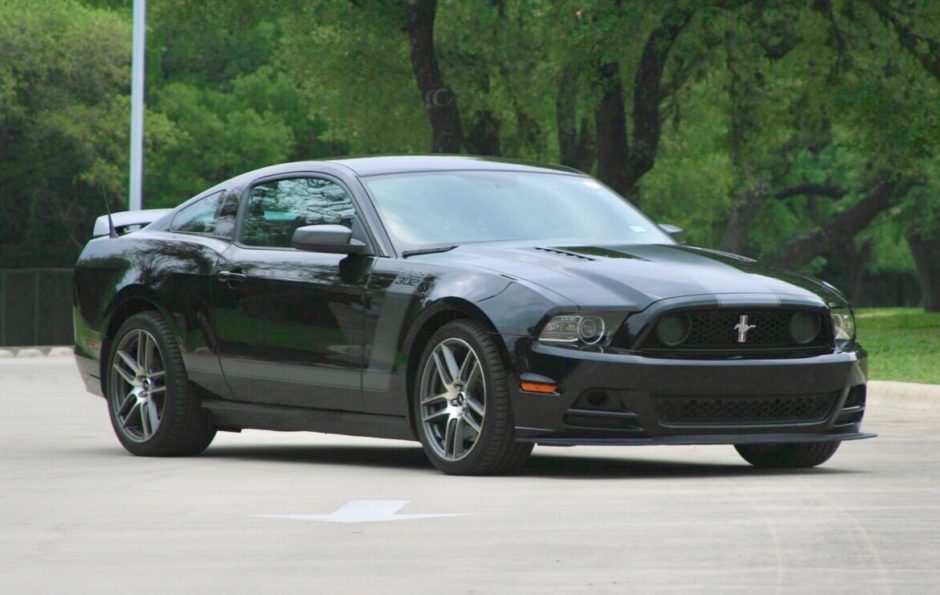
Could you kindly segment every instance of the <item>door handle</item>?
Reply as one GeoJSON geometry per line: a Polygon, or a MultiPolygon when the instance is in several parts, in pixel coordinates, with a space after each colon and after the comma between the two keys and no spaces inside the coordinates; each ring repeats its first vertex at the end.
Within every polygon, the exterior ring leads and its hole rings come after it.
{"type": "Polygon", "coordinates": [[[247,279],[247,275],[239,272],[227,270],[221,270],[216,273],[216,277],[223,282],[234,282],[243,281],[247,279]]]}

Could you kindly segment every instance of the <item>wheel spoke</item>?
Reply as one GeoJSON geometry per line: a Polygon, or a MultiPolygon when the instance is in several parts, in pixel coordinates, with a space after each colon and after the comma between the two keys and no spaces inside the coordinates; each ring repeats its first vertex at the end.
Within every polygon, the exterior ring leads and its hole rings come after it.
{"type": "Polygon", "coordinates": [[[128,412],[121,421],[122,427],[127,428],[135,413],[140,417],[140,404],[136,400],[128,412]]]}
{"type": "Polygon", "coordinates": [[[165,386],[156,386],[158,387],[152,387],[148,392],[152,395],[157,394],[165,392],[165,386]]]}
{"type": "Polygon", "coordinates": [[[441,382],[444,387],[448,387],[452,382],[448,377],[445,371],[445,368],[441,361],[439,354],[435,351],[432,356],[435,368],[441,382]]]}
{"type": "Polygon", "coordinates": [[[444,433],[444,456],[452,458],[456,456],[454,453],[454,429],[457,424],[457,418],[454,417],[447,420],[447,428],[444,433]]]}
{"type": "Polygon", "coordinates": [[[424,398],[421,402],[422,405],[426,405],[434,403],[440,401],[446,401],[448,398],[448,393],[442,393],[435,395],[429,396],[424,398]]]}
{"type": "Polygon", "coordinates": [[[149,378],[152,380],[157,380],[162,378],[166,375],[164,371],[153,371],[148,374],[149,378]]]}
{"type": "Polygon", "coordinates": [[[476,365],[476,359],[474,356],[473,352],[468,350],[466,356],[461,364],[457,375],[457,379],[465,384],[468,376],[468,368],[472,372],[472,367],[476,365]]]}
{"type": "Polygon", "coordinates": [[[117,410],[117,415],[119,419],[124,419],[129,412],[130,405],[136,402],[136,396],[132,390],[126,394],[121,404],[117,410]]]}
{"type": "MultiPolygon", "coordinates": [[[[117,354],[127,367],[132,374],[136,375],[139,370],[139,366],[137,361],[129,354],[122,350],[118,350],[117,354]]],[[[117,365],[117,362],[114,363],[117,365]]]]}
{"type": "Polygon", "coordinates": [[[142,359],[140,360],[143,373],[149,375],[153,366],[155,343],[149,334],[144,333],[142,339],[144,346],[142,359]]]}
{"type": "Polygon", "coordinates": [[[423,422],[430,422],[438,420],[445,417],[449,416],[449,412],[446,407],[437,411],[423,416],[423,422]]]}
{"type": "Polygon", "coordinates": [[[462,454],[464,444],[463,431],[463,417],[457,417],[454,424],[453,439],[453,455],[455,458],[462,454]]]}
{"type": "Polygon", "coordinates": [[[137,335],[137,356],[136,354],[137,361],[140,371],[145,372],[146,370],[146,352],[147,334],[142,330],[138,330],[137,335]]]}
{"type": "Polygon", "coordinates": [[[155,432],[160,422],[160,418],[156,403],[152,400],[148,400],[146,405],[144,417],[148,417],[148,424],[151,434],[155,432]]]}
{"type": "Polygon", "coordinates": [[[134,385],[136,378],[121,367],[117,361],[113,365],[113,369],[119,374],[124,381],[131,385],[134,385]]]}
{"type": "Polygon", "coordinates": [[[476,379],[480,374],[481,369],[478,361],[474,358],[473,365],[463,385],[467,388],[471,387],[476,379]]]}
{"type": "Polygon", "coordinates": [[[441,344],[440,348],[446,364],[449,376],[452,382],[459,379],[459,369],[452,349],[447,344],[441,344]]]}
{"type": "Polygon", "coordinates": [[[484,415],[485,410],[485,406],[477,401],[473,398],[468,395],[467,400],[468,405],[471,410],[475,413],[482,418],[484,415]]]}
{"type": "Polygon", "coordinates": [[[140,418],[141,434],[145,440],[150,437],[152,431],[150,425],[150,418],[149,414],[145,405],[142,404],[138,406],[138,410],[140,418]]]}
{"type": "Polygon", "coordinates": [[[465,424],[468,426],[478,435],[481,431],[481,426],[472,416],[468,414],[462,418],[465,424]]]}

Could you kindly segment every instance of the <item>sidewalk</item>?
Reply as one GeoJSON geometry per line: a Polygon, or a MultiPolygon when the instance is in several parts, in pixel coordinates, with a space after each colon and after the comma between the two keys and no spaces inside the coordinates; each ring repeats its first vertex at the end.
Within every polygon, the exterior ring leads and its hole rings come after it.
{"type": "Polygon", "coordinates": [[[940,405],[940,385],[899,382],[895,381],[889,381],[869,380],[868,385],[868,402],[876,404],[893,404],[920,409],[933,408],[940,405]]]}

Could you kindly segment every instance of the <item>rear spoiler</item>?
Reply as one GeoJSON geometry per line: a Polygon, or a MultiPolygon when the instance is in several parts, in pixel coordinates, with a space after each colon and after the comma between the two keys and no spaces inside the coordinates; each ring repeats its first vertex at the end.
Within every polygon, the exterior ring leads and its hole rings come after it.
{"type": "MultiPolygon", "coordinates": [[[[111,215],[114,227],[118,235],[123,235],[140,229],[155,221],[173,209],[150,209],[146,210],[116,212],[111,215]]],[[[94,225],[93,233],[93,237],[109,236],[109,226],[108,215],[104,215],[97,218],[94,225]]]]}

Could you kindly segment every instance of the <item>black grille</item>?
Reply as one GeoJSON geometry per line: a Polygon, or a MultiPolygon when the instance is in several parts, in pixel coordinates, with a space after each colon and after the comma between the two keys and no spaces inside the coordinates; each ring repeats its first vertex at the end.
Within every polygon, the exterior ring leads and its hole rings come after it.
{"type": "Polygon", "coordinates": [[[823,421],[832,410],[838,392],[795,395],[741,396],[683,396],[667,395],[654,397],[655,406],[661,425],[739,425],[805,423],[823,421]]]}
{"type": "Polygon", "coordinates": [[[679,345],[669,346],[662,343],[657,335],[655,323],[641,342],[640,349],[673,352],[701,352],[716,351],[724,353],[779,350],[784,352],[805,351],[819,352],[831,346],[830,324],[827,317],[818,311],[779,308],[773,309],[746,309],[725,308],[717,309],[668,312],[662,316],[676,315],[689,317],[689,334],[679,345]],[[816,318],[819,328],[817,336],[808,343],[798,344],[790,334],[790,320],[798,312],[807,313],[816,318]],[[747,324],[753,326],[747,332],[743,343],[738,341],[738,332],[735,327],[739,324],[742,316],[747,316],[747,324]]]}

